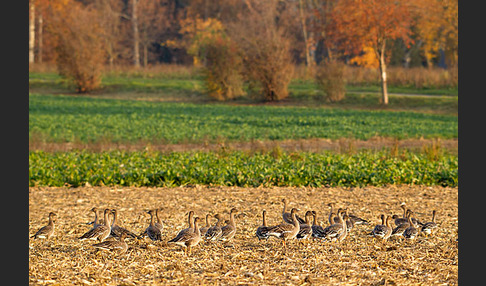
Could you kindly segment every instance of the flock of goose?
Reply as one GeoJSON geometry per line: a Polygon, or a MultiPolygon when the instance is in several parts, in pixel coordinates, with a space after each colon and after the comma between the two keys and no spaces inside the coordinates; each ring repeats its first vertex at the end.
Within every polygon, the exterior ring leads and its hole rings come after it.
{"type": "MultiPolygon", "coordinates": [[[[276,225],[267,225],[266,218],[266,210],[262,211],[262,224],[256,229],[255,234],[259,240],[266,239],[273,237],[280,239],[285,249],[287,241],[295,239],[301,241],[311,238],[327,241],[341,241],[345,239],[355,226],[363,224],[368,225],[368,221],[348,212],[348,210],[343,208],[335,209],[335,203],[329,203],[330,211],[328,218],[329,225],[325,227],[317,224],[316,211],[306,211],[304,218],[297,215],[297,208],[292,208],[289,213],[287,206],[289,202],[284,197],[283,201],[282,222],[276,225]]],[[[95,206],[91,211],[94,212],[95,218],[91,223],[93,227],[77,239],[81,241],[88,240],[95,240],[94,248],[116,252],[123,255],[129,247],[124,239],[142,239],[146,236],[153,241],[162,241],[162,231],[164,226],[159,217],[159,209],[149,210],[150,222],[146,229],[139,236],[127,229],[117,225],[117,210],[106,208],[103,214],[103,222],[98,217],[98,210],[95,206]],[[112,214],[113,219],[109,221],[112,214]]],[[[235,214],[239,211],[235,208],[231,208],[229,220],[225,220],[220,213],[213,216],[218,220],[213,226],[209,224],[209,214],[206,215],[206,226],[199,227],[200,217],[194,217],[194,211],[188,211],[188,227],[179,231],[175,237],[167,241],[168,244],[173,244],[183,247],[186,254],[190,252],[192,247],[198,245],[201,240],[227,242],[234,238],[236,233],[235,214]]],[[[413,210],[407,209],[402,203],[403,215],[389,215],[381,214],[381,223],[375,226],[370,235],[381,240],[383,243],[391,237],[401,237],[411,240],[415,239],[420,231],[428,236],[437,229],[438,225],[435,221],[436,211],[432,210],[432,220],[424,223],[415,218],[413,210]],[[393,219],[395,227],[390,223],[393,219]]],[[[31,238],[41,238],[48,239],[54,235],[56,213],[50,211],[48,224],[39,229],[31,238]]]]}

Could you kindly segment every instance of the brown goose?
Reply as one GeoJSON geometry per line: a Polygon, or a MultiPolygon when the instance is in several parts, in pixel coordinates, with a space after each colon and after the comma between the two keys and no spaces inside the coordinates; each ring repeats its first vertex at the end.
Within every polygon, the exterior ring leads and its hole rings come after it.
{"type": "MultiPolygon", "coordinates": [[[[405,203],[403,203],[399,206],[404,210],[403,217],[399,217],[398,215],[395,215],[392,217],[395,221],[395,225],[397,226],[403,223],[408,223],[407,213],[412,210],[406,208],[405,203]]],[[[412,216],[412,221],[415,227],[417,228],[423,225],[424,224],[417,219],[413,217],[412,216]]]]}
{"type": "Polygon", "coordinates": [[[376,225],[372,232],[373,236],[382,240],[382,243],[388,239],[391,235],[392,231],[392,228],[390,224],[392,217],[383,215],[382,213],[381,218],[381,224],[376,225]]]}
{"type": "MultiPolygon", "coordinates": [[[[282,213],[282,217],[285,223],[293,224],[292,223],[291,213],[287,211],[287,206],[289,202],[288,201],[285,197],[282,201],[284,204],[282,213]]],[[[297,215],[296,216],[296,217],[300,224],[301,223],[305,223],[305,220],[301,218],[297,215]]]]}
{"type": "Polygon", "coordinates": [[[235,236],[236,232],[236,224],[234,219],[234,215],[238,212],[236,208],[232,208],[230,211],[230,218],[229,223],[221,228],[222,233],[221,234],[218,239],[219,241],[223,241],[225,242],[229,241],[235,236]]]}
{"type": "Polygon", "coordinates": [[[345,221],[347,229],[348,234],[354,227],[354,223],[355,224],[352,218],[349,216],[348,209],[345,209],[344,211],[347,218],[345,221]]]}
{"type": "Polygon", "coordinates": [[[395,237],[396,236],[400,237],[402,236],[404,231],[410,226],[409,222],[409,218],[412,212],[412,211],[408,209],[406,212],[407,213],[406,217],[406,221],[402,223],[395,227],[392,231],[391,236],[395,237]]]}
{"type": "Polygon", "coordinates": [[[156,221],[154,224],[154,226],[158,228],[162,233],[163,228],[163,224],[160,218],[159,217],[159,213],[160,209],[157,208],[155,211],[155,215],[156,221]]]}
{"type": "Polygon", "coordinates": [[[316,212],[314,211],[312,211],[313,218],[313,222],[311,227],[312,231],[312,237],[317,238],[323,238],[324,228],[321,226],[317,224],[316,216],[317,216],[316,212]]]}
{"type": "Polygon", "coordinates": [[[180,230],[176,236],[173,240],[176,241],[181,237],[187,233],[193,233],[194,231],[194,210],[193,212],[192,210],[188,212],[188,221],[189,227],[184,229],[180,230]]]}
{"type": "Polygon", "coordinates": [[[110,234],[112,237],[119,238],[121,237],[122,233],[125,233],[127,238],[135,238],[139,239],[142,238],[127,229],[119,226],[117,225],[116,224],[118,213],[116,209],[112,209],[113,219],[111,226],[111,230],[110,234]]]}
{"type": "Polygon", "coordinates": [[[182,229],[179,233],[178,235],[181,235],[187,232],[190,233],[192,233],[194,230],[194,210],[193,212],[192,210],[188,212],[188,228],[182,229]]]}
{"type": "Polygon", "coordinates": [[[352,222],[353,226],[356,225],[368,225],[369,223],[369,221],[365,219],[359,217],[354,214],[350,213],[349,215],[348,213],[349,220],[352,222]]]}
{"type": "MultiPolygon", "coordinates": [[[[347,226],[351,228],[349,229],[348,230],[348,231],[352,229],[354,226],[355,225],[368,225],[369,223],[369,221],[359,217],[357,215],[349,213],[346,208],[346,213],[348,217],[347,222],[347,226]]],[[[333,224],[331,221],[331,214],[334,213],[336,214],[334,208],[335,203],[330,203],[327,205],[331,207],[331,209],[329,217],[329,223],[332,224],[333,224]]],[[[338,213],[344,209],[340,208],[339,208],[337,212],[338,213]]],[[[335,218],[333,219],[337,221],[337,217],[333,217],[335,218]]]]}
{"type": "Polygon", "coordinates": [[[44,226],[39,229],[35,234],[30,237],[36,239],[38,238],[47,239],[48,239],[54,235],[55,230],[55,226],[54,221],[57,216],[57,214],[53,212],[50,212],[48,215],[49,220],[47,225],[44,226]]]}
{"type": "Polygon", "coordinates": [[[197,245],[199,242],[201,238],[200,229],[199,231],[198,225],[199,217],[195,217],[193,223],[194,227],[192,232],[187,231],[182,234],[183,235],[178,235],[174,238],[168,241],[168,244],[175,244],[185,248],[185,252],[186,254],[190,254],[191,248],[197,245]]]}
{"type": "Polygon", "coordinates": [[[438,226],[436,222],[435,221],[436,214],[436,210],[433,210],[432,215],[432,220],[429,222],[424,223],[422,227],[421,226],[421,231],[425,233],[426,235],[427,236],[431,234],[432,232],[436,230],[438,226]]]}
{"type": "Polygon", "coordinates": [[[312,227],[310,221],[310,217],[314,216],[313,215],[312,211],[307,211],[305,215],[305,222],[304,224],[300,224],[299,227],[300,228],[298,234],[296,235],[296,239],[300,240],[304,240],[312,236],[312,227]]]}
{"type": "Polygon", "coordinates": [[[128,233],[122,232],[120,238],[119,236],[119,240],[107,240],[93,245],[95,248],[108,251],[115,252],[118,254],[122,254],[126,252],[128,248],[128,244],[124,241],[128,233]]]}
{"type": "Polygon", "coordinates": [[[221,231],[223,220],[221,214],[215,214],[214,216],[217,220],[216,224],[214,226],[210,227],[209,227],[204,236],[204,238],[205,240],[214,241],[218,240],[222,233],[222,229],[221,231]]]}
{"type": "Polygon", "coordinates": [[[404,238],[412,240],[415,239],[418,233],[418,231],[416,227],[414,226],[411,215],[413,215],[413,213],[411,210],[408,216],[408,221],[409,227],[404,230],[403,234],[402,234],[404,238]]]}
{"type": "Polygon", "coordinates": [[[262,225],[258,227],[256,231],[256,235],[259,240],[266,239],[266,241],[269,237],[268,232],[268,226],[266,220],[266,210],[263,210],[262,213],[262,225]]]}
{"type": "Polygon", "coordinates": [[[86,224],[93,225],[92,229],[93,228],[96,228],[98,226],[105,223],[104,222],[101,218],[101,221],[98,216],[98,211],[97,207],[94,207],[90,210],[94,213],[95,217],[93,221],[86,224]]]}
{"type": "Polygon", "coordinates": [[[275,226],[270,226],[267,232],[269,236],[274,236],[281,239],[285,249],[286,247],[286,241],[295,238],[298,233],[300,229],[300,224],[296,217],[297,208],[292,208],[291,212],[292,222],[291,224],[285,222],[275,226]]]}
{"type": "Polygon", "coordinates": [[[80,237],[78,239],[82,241],[87,239],[92,240],[97,240],[101,242],[107,238],[110,235],[111,231],[111,227],[109,223],[109,219],[108,216],[111,211],[110,209],[106,208],[104,211],[104,224],[99,225],[95,228],[91,229],[80,237]]]}
{"type": "MultiPolygon", "coordinates": [[[[334,224],[328,226],[328,227],[324,228],[323,234],[323,238],[326,240],[336,241],[337,240],[341,241],[342,240],[347,236],[347,229],[343,216],[344,211],[338,211],[337,218],[337,222],[336,220],[334,224]]],[[[344,215],[346,219],[347,219],[347,215],[344,215]]]]}
{"type": "Polygon", "coordinates": [[[150,222],[149,226],[145,229],[144,233],[153,241],[161,241],[162,239],[162,234],[160,229],[156,227],[154,222],[155,210],[150,210],[147,212],[150,216],[150,222]]]}
{"type": "Polygon", "coordinates": [[[210,213],[206,214],[205,221],[205,226],[200,228],[201,237],[202,236],[204,236],[207,231],[208,230],[210,226],[209,221],[210,214],[208,214],[210,213]]]}
{"type": "Polygon", "coordinates": [[[403,212],[403,214],[401,218],[400,216],[395,214],[395,215],[392,216],[392,219],[394,219],[394,222],[396,226],[399,226],[400,224],[408,222],[407,215],[407,211],[406,207],[404,203],[403,203],[399,206],[402,208],[403,212]]]}
{"type": "Polygon", "coordinates": [[[328,218],[329,225],[335,224],[334,223],[336,212],[334,208],[335,207],[335,203],[328,203],[328,205],[330,208],[330,212],[328,218]]]}

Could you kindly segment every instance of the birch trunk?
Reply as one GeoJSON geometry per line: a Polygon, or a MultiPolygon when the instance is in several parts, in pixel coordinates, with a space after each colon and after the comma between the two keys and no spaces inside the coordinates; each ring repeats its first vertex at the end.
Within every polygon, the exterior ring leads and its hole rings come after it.
{"type": "Polygon", "coordinates": [[[384,105],[388,105],[388,101],[387,80],[386,64],[385,57],[385,44],[383,44],[382,47],[379,52],[379,63],[381,79],[382,98],[382,102],[384,105]]]}
{"type": "Polygon", "coordinates": [[[35,5],[31,3],[29,9],[29,63],[34,63],[34,59],[35,41],[35,5]]]}
{"type": "Polygon", "coordinates": [[[39,14],[38,19],[38,55],[37,53],[39,63],[42,63],[43,59],[43,19],[42,14],[39,14]]]}

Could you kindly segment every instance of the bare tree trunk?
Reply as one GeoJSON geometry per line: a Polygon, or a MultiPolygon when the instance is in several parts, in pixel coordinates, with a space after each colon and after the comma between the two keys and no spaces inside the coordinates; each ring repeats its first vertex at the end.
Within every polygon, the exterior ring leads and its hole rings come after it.
{"type": "Polygon", "coordinates": [[[410,48],[409,49],[405,48],[405,54],[403,59],[404,63],[403,65],[405,69],[410,67],[411,57],[413,51],[419,49],[424,41],[420,40],[415,44],[417,45],[413,46],[410,48]]]}
{"type": "Polygon", "coordinates": [[[110,70],[112,70],[114,65],[114,54],[113,50],[114,50],[112,42],[108,41],[107,40],[106,46],[107,44],[107,49],[108,61],[110,70]]]}
{"type": "Polygon", "coordinates": [[[35,5],[32,3],[30,3],[29,16],[29,63],[34,63],[34,59],[35,41],[35,5]]]}
{"type": "Polygon", "coordinates": [[[388,105],[388,101],[387,80],[386,66],[385,55],[385,41],[380,48],[378,52],[379,56],[379,64],[381,79],[382,98],[382,102],[384,105],[388,105]]]}
{"type": "Polygon", "coordinates": [[[304,13],[302,0],[299,0],[299,7],[300,17],[302,28],[304,40],[304,45],[306,60],[306,65],[308,68],[311,64],[309,49],[308,39],[307,34],[306,21],[304,13]]]}
{"type": "Polygon", "coordinates": [[[139,38],[138,17],[137,18],[138,10],[138,0],[132,0],[132,18],[133,40],[133,58],[135,67],[140,67],[140,61],[139,48],[140,42],[139,38]]]}
{"type": "Polygon", "coordinates": [[[147,67],[148,63],[148,46],[147,44],[143,44],[143,67],[147,67]]]}
{"type": "Polygon", "coordinates": [[[38,54],[37,52],[38,58],[38,62],[41,63],[42,63],[43,59],[43,19],[42,14],[39,14],[38,19],[38,54]]]}

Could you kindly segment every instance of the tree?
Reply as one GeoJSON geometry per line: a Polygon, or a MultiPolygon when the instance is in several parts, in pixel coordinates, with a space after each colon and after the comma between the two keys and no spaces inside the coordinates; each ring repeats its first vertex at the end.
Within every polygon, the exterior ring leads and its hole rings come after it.
{"type": "Polygon", "coordinates": [[[395,39],[403,39],[406,43],[410,43],[410,38],[412,19],[410,2],[406,1],[372,0],[340,0],[331,12],[332,21],[328,31],[329,36],[343,49],[346,54],[357,54],[365,47],[371,47],[373,50],[379,63],[380,74],[381,78],[382,103],[388,105],[387,76],[387,59],[386,55],[388,42],[395,39]]]}
{"type": "Polygon", "coordinates": [[[167,10],[163,4],[163,0],[139,0],[137,11],[138,11],[138,22],[139,38],[140,44],[142,48],[142,63],[145,68],[148,64],[149,52],[150,45],[157,42],[156,36],[161,33],[164,28],[169,25],[168,23],[167,10]]]}
{"type": "Polygon", "coordinates": [[[29,2],[29,63],[34,63],[35,56],[34,52],[35,46],[35,3],[31,0],[29,2]]]}
{"type": "Polygon", "coordinates": [[[138,4],[140,0],[131,0],[131,9],[132,7],[131,14],[132,31],[133,47],[133,62],[135,67],[140,67],[140,54],[139,50],[140,42],[139,28],[138,15],[138,4]]]}
{"type": "Polygon", "coordinates": [[[86,7],[78,2],[72,1],[61,1],[59,5],[50,7],[51,18],[50,25],[50,31],[56,35],[56,47],[57,57],[56,61],[59,73],[63,76],[73,81],[78,93],[86,93],[98,88],[101,82],[101,73],[106,57],[103,39],[105,32],[100,24],[100,19],[103,15],[91,7],[86,7]]]}
{"type": "Polygon", "coordinates": [[[105,33],[103,37],[105,44],[106,51],[110,68],[113,67],[116,58],[119,56],[121,48],[120,47],[120,39],[122,35],[121,30],[121,18],[126,16],[122,12],[123,6],[121,1],[117,0],[95,0],[93,4],[93,8],[100,12],[103,16],[101,18],[99,23],[105,33]]]}
{"type": "Polygon", "coordinates": [[[246,7],[234,22],[228,24],[228,34],[240,49],[244,68],[244,73],[251,82],[257,84],[260,88],[260,93],[265,101],[278,101],[288,96],[288,85],[292,78],[294,65],[290,53],[290,41],[286,33],[285,27],[280,21],[279,1],[267,1],[245,0],[246,7]]]}
{"type": "Polygon", "coordinates": [[[441,50],[445,52],[449,66],[454,66],[457,64],[458,38],[458,0],[423,0],[414,2],[415,9],[414,10],[417,36],[420,40],[421,45],[428,67],[432,67],[432,59],[439,56],[441,50]]]}

